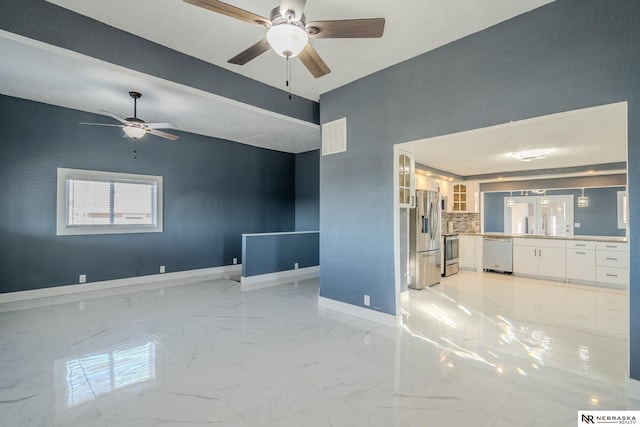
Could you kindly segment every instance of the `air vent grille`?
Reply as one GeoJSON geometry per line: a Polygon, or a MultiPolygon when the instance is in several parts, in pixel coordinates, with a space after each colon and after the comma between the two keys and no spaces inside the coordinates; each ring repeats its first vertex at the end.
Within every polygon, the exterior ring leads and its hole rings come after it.
{"type": "Polygon", "coordinates": [[[323,156],[347,151],[347,121],[345,117],[322,125],[322,154],[323,156]]]}

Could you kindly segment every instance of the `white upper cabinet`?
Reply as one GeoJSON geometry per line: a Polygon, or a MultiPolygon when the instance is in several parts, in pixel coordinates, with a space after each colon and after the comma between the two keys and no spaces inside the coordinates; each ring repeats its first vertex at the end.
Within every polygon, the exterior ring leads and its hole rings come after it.
{"type": "Polygon", "coordinates": [[[462,182],[452,182],[449,186],[448,209],[450,212],[463,213],[475,213],[479,212],[479,186],[477,182],[469,181],[464,181],[462,182]]]}
{"type": "Polygon", "coordinates": [[[400,208],[410,208],[415,206],[415,192],[416,188],[415,183],[415,157],[413,153],[402,150],[398,150],[398,154],[396,160],[396,174],[398,178],[397,196],[400,208]]]}

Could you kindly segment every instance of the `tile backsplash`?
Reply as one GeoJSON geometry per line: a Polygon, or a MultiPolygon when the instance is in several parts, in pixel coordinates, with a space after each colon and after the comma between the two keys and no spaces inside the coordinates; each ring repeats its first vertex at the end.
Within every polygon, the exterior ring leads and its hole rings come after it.
{"type": "Polygon", "coordinates": [[[462,213],[442,212],[442,222],[441,233],[445,234],[453,232],[454,233],[480,233],[480,213],[462,213]],[[450,231],[449,223],[452,223],[453,230],[450,231]]]}

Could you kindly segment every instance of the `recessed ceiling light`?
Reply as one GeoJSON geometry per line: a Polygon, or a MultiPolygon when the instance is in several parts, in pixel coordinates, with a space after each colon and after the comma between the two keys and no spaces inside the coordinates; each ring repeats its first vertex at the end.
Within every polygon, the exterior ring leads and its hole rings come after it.
{"type": "Polygon", "coordinates": [[[545,149],[535,149],[527,150],[516,152],[509,153],[509,156],[521,161],[527,161],[538,160],[546,158],[548,154],[549,154],[556,150],[547,148],[545,149]]]}

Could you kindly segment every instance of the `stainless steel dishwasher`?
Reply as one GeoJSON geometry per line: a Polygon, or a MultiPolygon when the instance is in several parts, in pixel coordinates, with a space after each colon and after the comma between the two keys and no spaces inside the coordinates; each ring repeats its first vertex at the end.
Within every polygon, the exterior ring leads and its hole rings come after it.
{"type": "Polygon", "coordinates": [[[483,236],[483,269],[486,271],[494,271],[506,273],[512,273],[513,269],[512,254],[512,241],[511,237],[497,236],[483,236]]]}

